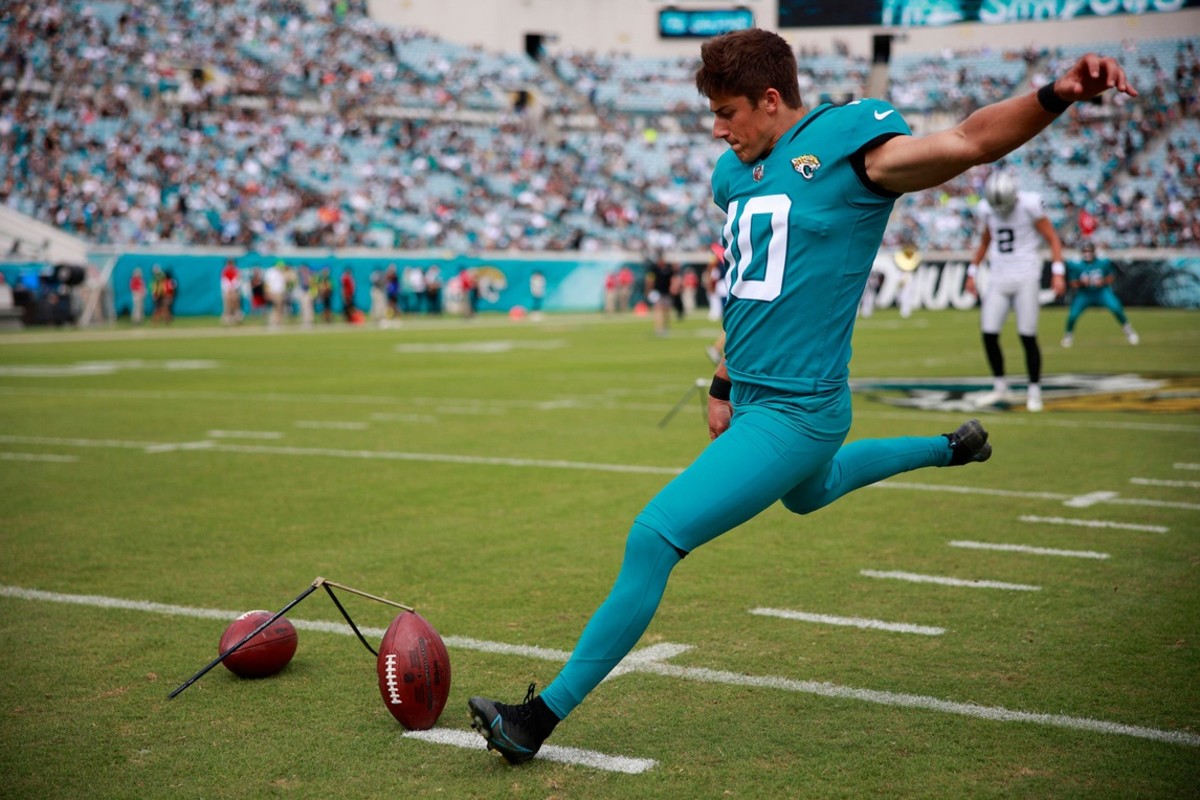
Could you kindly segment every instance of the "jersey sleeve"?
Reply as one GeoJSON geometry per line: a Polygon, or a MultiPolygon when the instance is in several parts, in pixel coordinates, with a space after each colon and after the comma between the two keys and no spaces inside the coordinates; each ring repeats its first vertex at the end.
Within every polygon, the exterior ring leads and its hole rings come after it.
{"type": "Polygon", "coordinates": [[[1040,194],[1033,192],[1018,192],[1018,201],[1030,218],[1031,222],[1036,223],[1043,218],[1047,217],[1047,210],[1043,199],[1040,194]]]}
{"type": "Polygon", "coordinates": [[[711,177],[711,184],[713,203],[724,212],[728,211],[729,187],[727,176],[730,170],[729,159],[736,159],[736,155],[730,150],[719,157],[711,177]]]}
{"type": "Polygon", "coordinates": [[[911,134],[911,130],[899,111],[887,102],[876,99],[863,99],[839,108],[837,131],[860,182],[872,194],[880,198],[893,199],[900,195],[875,184],[868,176],[865,165],[865,157],[868,152],[894,137],[911,134]]]}

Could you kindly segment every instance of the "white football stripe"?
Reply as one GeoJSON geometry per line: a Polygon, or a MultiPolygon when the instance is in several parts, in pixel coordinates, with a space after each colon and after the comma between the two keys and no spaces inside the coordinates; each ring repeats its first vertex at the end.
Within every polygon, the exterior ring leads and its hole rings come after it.
{"type": "Polygon", "coordinates": [[[1029,554],[1098,559],[1108,559],[1110,554],[1093,551],[1083,551],[1065,550],[1023,545],[990,543],[956,540],[949,542],[949,546],[961,548],[1025,553],[1029,554]]]}
{"type": "Polygon", "coordinates": [[[1180,488],[1200,488],[1200,481],[1172,480],[1155,479],[1138,477],[1130,477],[1130,483],[1137,485],[1165,487],[1180,488]]]}
{"type": "Polygon", "coordinates": [[[71,463],[79,461],[78,456],[43,454],[19,453],[4,452],[6,453],[0,453],[0,460],[21,461],[37,461],[63,463],[71,463]]]}
{"type": "Polygon", "coordinates": [[[949,586],[972,588],[990,588],[1017,591],[1040,591],[1042,587],[1030,585],[984,580],[961,579],[949,577],[924,575],[899,571],[860,570],[860,575],[873,578],[902,580],[917,583],[928,583],[949,586]]]}
{"type": "MultiPolygon", "coordinates": [[[[584,766],[607,771],[629,774],[641,774],[657,765],[656,760],[609,755],[595,751],[552,745],[543,745],[537,754],[537,759],[584,766]]],[[[403,737],[439,744],[449,745],[467,749],[486,750],[485,740],[479,735],[473,732],[455,729],[435,728],[427,731],[409,731],[404,733],[403,737]]]]}
{"type": "Polygon", "coordinates": [[[925,626],[906,623],[894,623],[862,618],[834,616],[782,609],[764,608],[756,608],[750,610],[751,614],[824,624],[906,633],[937,636],[945,633],[946,629],[939,627],[925,626]]]}
{"type": "Polygon", "coordinates": [[[209,438],[217,439],[230,438],[237,438],[263,440],[274,440],[282,438],[283,433],[274,431],[246,431],[224,430],[210,430],[205,434],[209,438]]]}
{"type": "Polygon", "coordinates": [[[1053,524],[1086,527],[1120,529],[1161,533],[1167,533],[1169,528],[1165,526],[1115,522],[1102,520],[1090,520],[1056,517],[1045,517],[1033,515],[1023,515],[1018,518],[1021,522],[1053,524]]]}
{"type": "MultiPolygon", "coordinates": [[[[774,676],[755,676],[698,668],[679,667],[653,659],[638,659],[636,651],[620,663],[632,672],[646,672],[704,682],[746,686],[758,686],[822,696],[854,699],[885,705],[920,708],[976,718],[1008,722],[1023,722],[1126,736],[1200,748],[1200,735],[1178,730],[1165,730],[1085,718],[1015,711],[1001,707],[952,702],[932,697],[840,686],[826,682],[802,681],[774,676]]],[[[173,615],[226,620],[234,619],[240,612],[188,607],[91,595],[63,594],[0,584],[0,597],[4,597],[143,611],[173,615]]],[[[462,637],[442,636],[447,647],[510,654],[561,663],[571,654],[559,650],[491,642],[462,637]]],[[[348,625],[332,622],[299,620],[289,617],[295,627],[348,635],[354,635],[348,625]]],[[[382,637],[385,631],[379,628],[359,628],[364,635],[382,637]]],[[[656,652],[664,654],[681,645],[668,648],[669,643],[660,643],[656,652]]]]}

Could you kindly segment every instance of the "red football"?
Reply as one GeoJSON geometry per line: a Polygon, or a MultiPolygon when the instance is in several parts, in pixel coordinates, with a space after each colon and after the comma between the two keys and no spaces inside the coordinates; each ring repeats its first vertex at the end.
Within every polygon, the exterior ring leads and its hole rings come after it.
{"type": "Polygon", "coordinates": [[[385,633],[378,652],[377,665],[379,689],[385,705],[393,716],[408,730],[427,730],[434,726],[446,704],[449,694],[451,678],[450,662],[443,640],[430,623],[414,611],[404,611],[394,619],[385,633]]]}
{"type": "MultiPolygon", "coordinates": [[[[297,633],[292,623],[281,617],[221,662],[231,671],[242,678],[256,678],[272,675],[283,669],[291,660],[297,648],[297,633]]],[[[255,630],[272,616],[271,611],[255,610],[242,614],[227,627],[220,640],[218,654],[223,654],[255,630]]]]}

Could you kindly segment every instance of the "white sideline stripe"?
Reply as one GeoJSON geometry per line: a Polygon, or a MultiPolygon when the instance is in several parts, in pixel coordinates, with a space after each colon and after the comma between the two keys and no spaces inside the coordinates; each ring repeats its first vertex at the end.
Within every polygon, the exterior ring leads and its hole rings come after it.
{"type": "Polygon", "coordinates": [[[764,608],[750,609],[751,614],[824,624],[870,629],[935,636],[944,634],[946,629],[940,627],[924,626],[906,623],[894,623],[862,618],[834,616],[782,609],[764,608]]]}
{"type": "MultiPolygon", "coordinates": [[[[220,452],[317,456],[502,466],[590,470],[623,473],[678,475],[684,468],[578,462],[559,460],[472,456],[449,454],[287,447],[257,445],[219,444],[209,441],[169,443],[5,435],[0,435],[0,443],[141,449],[151,452],[204,449],[220,452]]],[[[1064,501],[1067,505],[1086,506],[1099,502],[1117,504],[1200,510],[1200,504],[1117,497],[1113,492],[1097,492],[1080,496],[1048,492],[1033,492],[947,485],[935,485],[893,481],[885,481],[871,486],[886,488],[1054,500],[1064,501]]],[[[364,429],[367,423],[345,422],[331,423],[297,422],[298,426],[364,429]]]]}
{"type": "MultiPolygon", "coordinates": [[[[828,682],[802,681],[773,676],[756,676],[698,668],[680,667],[649,659],[637,658],[639,650],[622,661],[630,670],[711,683],[763,687],[836,698],[854,699],[884,705],[920,708],[970,717],[999,721],[1024,722],[1140,738],[1200,748],[1200,735],[1176,730],[1165,730],[1085,718],[1014,711],[1001,707],[952,702],[925,696],[839,686],[828,682]]],[[[242,612],[189,607],[100,596],[63,594],[0,584],[0,596],[13,598],[152,612],[209,619],[232,620],[242,612]]],[[[447,647],[474,650],[491,653],[514,654],[563,664],[571,653],[553,649],[500,643],[455,636],[443,636],[447,647]]],[[[354,635],[348,625],[331,622],[290,619],[297,628],[349,635],[354,635]]],[[[360,628],[362,634],[381,637],[385,631],[378,628],[360,628]]],[[[667,654],[674,651],[659,643],[657,652],[667,654]]]]}
{"type": "Polygon", "coordinates": [[[351,430],[364,430],[368,427],[367,423],[359,421],[328,421],[306,420],[299,420],[294,423],[297,428],[314,429],[351,430]]]}
{"type": "Polygon", "coordinates": [[[1047,492],[1018,491],[979,487],[927,484],[890,480],[886,480],[875,484],[871,484],[872,487],[897,489],[905,489],[964,494],[979,494],[1003,497],[1013,497],[1065,501],[1072,499],[1073,495],[1061,493],[1047,492]]]}
{"type": "Polygon", "coordinates": [[[1138,485],[1181,488],[1200,488],[1200,481],[1172,480],[1155,479],[1138,477],[1131,477],[1129,483],[1138,485]]]}
{"type": "Polygon", "coordinates": [[[76,456],[44,454],[16,453],[5,452],[0,454],[0,460],[19,461],[40,461],[62,463],[67,463],[76,462],[80,459],[76,456]]]}
{"type": "Polygon", "coordinates": [[[1135,505],[1192,510],[1200,510],[1200,504],[1153,500],[1137,498],[1121,498],[1114,492],[1095,492],[1083,495],[1071,495],[1060,493],[1006,490],[981,487],[927,484],[889,480],[870,485],[874,488],[904,489],[962,494],[975,494],[1006,497],[1054,500],[1062,501],[1066,505],[1074,507],[1085,507],[1099,503],[1107,503],[1119,505],[1135,505]]]}
{"type": "Polygon", "coordinates": [[[949,546],[970,549],[990,550],[1025,553],[1032,554],[1097,559],[1107,559],[1111,556],[1103,552],[1066,550],[1022,545],[989,543],[970,541],[957,540],[949,542],[949,546]]]}
{"type": "Polygon", "coordinates": [[[206,434],[207,437],[216,439],[233,438],[265,440],[274,440],[282,438],[283,433],[274,431],[243,431],[221,430],[209,430],[206,434]]]}
{"type": "MultiPolygon", "coordinates": [[[[67,389],[23,386],[19,387],[0,387],[0,396],[66,396],[77,398],[174,400],[221,400],[270,402],[329,403],[340,406],[352,404],[397,406],[396,396],[276,393],[272,392],[250,393],[203,391],[103,389],[67,389]]],[[[1075,421],[1049,418],[1027,419],[1021,416],[1011,415],[1003,420],[1005,425],[1036,425],[1041,428],[1048,427],[1154,431],[1200,434],[1200,425],[1140,422],[1075,421]]],[[[463,414],[472,405],[486,406],[480,413],[496,413],[494,409],[535,408],[538,401],[503,400],[482,398],[406,397],[403,403],[422,405],[457,405],[463,414]]],[[[592,396],[578,399],[588,407],[617,411],[664,411],[670,408],[673,401],[661,403],[624,403],[592,396]]],[[[856,416],[910,421],[928,420],[932,413],[921,411],[862,411],[856,416]]],[[[265,329],[225,328],[204,336],[236,335],[271,335],[275,333],[265,329]]],[[[72,332],[70,336],[46,338],[45,343],[73,344],[91,340],[86,333],[72,332]]],[[[20,337],[0,337],[0,346],[32,344],[41,341],[34,336],[24,335],[20,337]]],[[[200,336],[203,329],[179,329],[180,334],[188,333],[200,336]]],[[[959,422],[960,415],[946,413],[938,415],[959,422]]],[[[336,329],[328,332],[355,333],[350,330],[336,329]]],[[[135,334],[130,339],[141,338],[135,334]]]]}
{"type": "Polygon", "coordinates": [[[1115,522],[1102,520],[1088,520],[1059,517],[1045,517],[1033,515],[1023,515],[1018,518],[1021,522],[1053,524],[1100,528],[1122,529],[1160,533],[1167,533],[1170,529],[1165,526],[1115,522]]]}
{"type": "Polygon", "coordinates": [[[924,575],[899,571],[860,570],[860,575],[873,578],[902,580],[917,583],[929,583],[949,586],[973,588],[991,588],[1016,591],[1041,591],[1040,586],[985,580],[962,579],[949,577],[924,575]]]}
{"type": "Polygon", "coordinates": [[[1173,469],[1192,470],[1200,470],[1200,463],[1194,463],[1178,462],[1173,464],[1173,469]]]}
{"type": "MultiPolygon", "coordinates": [[[[208,442],[211,451],[250,454],[273,454],[295,456],[314,456],[482,465],[590,470],[625,473],[676,475],[683,471],[676,468],[551,460],[472,456],[449,454],[309,448],[244,444],[220,444],[208,442]]],[[[85,447],[107,447],[161,451],[185,447],[185,444],[81,439],[0,435],[0,443],[74,446],[85,447]]],[[[186,445],[189,449],[196,449],[200,442],[186,445]]]]}
{"type": "MultiPolygon", "coordinates": [[[[656,760],[609,755],[590,750],[551,745],[544,745],[538,752],[537,759],[584,766],[607,771],[629,774],[641,774],[657,765],[656,760]]],[[[486,742],[479,734],[462,730],[443,728],[436,728],[426,731],[408,731],[403,734],[404,738],[417,739],[423,741],[474,750],[486,750],[486,742]]]]}

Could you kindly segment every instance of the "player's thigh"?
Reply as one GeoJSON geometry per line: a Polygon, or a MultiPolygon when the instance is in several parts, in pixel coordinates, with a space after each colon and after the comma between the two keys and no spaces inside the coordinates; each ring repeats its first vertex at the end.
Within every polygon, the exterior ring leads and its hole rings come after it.
{"type": "Polygon", "coordinates": [[[825,470],[841,444],[840,440],[815,439],[786,424],[778,412],[757,408],[747,412],[739,411],[739,417],[729,429],[710,444],[690,467],[664,487],[639,516],[638,521],[654,529],[676,547],[688,552],[752,518],[767,508],[795,486],[815,473],[825,470]]]}
{"type": "Polygon", "coordinates": [[[1011,290],[1007,282],[994,281],[982,295],[980,301],[980,325],[982,333],[993,334],[999,333],[1008,314],[1012,301],[1011,290]]]}
{"type": "Polygon", "coordinates": [[[1104,291],[1101,291],[1098,303],[1114,314],[1120,314],[1124,312],[1122,304],[1111,287],[1104,287],[1104,291]]]}
{"type": "Polygon", "coordinates": [[[1040,289],[1040,281],[1032,279],[1020,282],[1014,289],[1014,307],[1018,334],[1022,336],[1036,336],[1040,309],[1039,293],[1040,289]]]}

